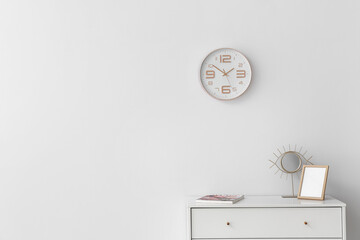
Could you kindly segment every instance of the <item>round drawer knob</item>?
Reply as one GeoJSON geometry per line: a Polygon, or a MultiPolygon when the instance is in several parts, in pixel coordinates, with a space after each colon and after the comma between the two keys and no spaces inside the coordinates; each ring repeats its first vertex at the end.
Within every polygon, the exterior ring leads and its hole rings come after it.
{"type": "Polygon", "coordinates": [[[230,222],[228,222],[225,224],[229,226],[230,224],[230,222]]]}
{"type": "Polygon", "coordinates": [[[304,224],[307,225],[308,225],[308,222],[305,221],[304,224]]]}

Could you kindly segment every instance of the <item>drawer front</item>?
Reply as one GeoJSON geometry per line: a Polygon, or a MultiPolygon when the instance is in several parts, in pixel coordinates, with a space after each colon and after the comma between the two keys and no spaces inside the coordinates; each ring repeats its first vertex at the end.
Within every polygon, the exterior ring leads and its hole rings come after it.
{"type": "Polygon", "coordinates": [[[192,210],[192,238],[285,238],[342,238],[342,221],[341,208],[196,208],[192,210]]]}

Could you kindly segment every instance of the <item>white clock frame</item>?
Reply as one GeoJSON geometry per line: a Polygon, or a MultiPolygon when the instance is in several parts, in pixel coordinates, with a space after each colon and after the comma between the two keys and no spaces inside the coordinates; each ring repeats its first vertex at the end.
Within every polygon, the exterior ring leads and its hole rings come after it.
{"type": "Polygon", "coordinates": [[[231,48],[219,48],[212,51],[205,57],[200,66],[200,83],[204,91],[209,95],[214,98],[218,100],[224,101],[228,101],[236,99],[243,95],[249,88],[251,84],[252,78],[252,70],[251,65],[249,61],[243,53],[235,49],[231,48]],[[236,52],[236,54],[240,55],[243,60],[244,60],[247,65],[248,63],[248,72],[245,73],[250,77],[246,77],[243,79],[247,79],[248,83],[245,89],[238,95],[234,97],[230,98],[221,98],[214,95],[210,93],[204,85],[204,80],[202,75],[203,73],[203,69],[205,61],[209,59],[209,57],[216,52],[222,51],[226,51],[224,50],[228,50],[236,52]]]}

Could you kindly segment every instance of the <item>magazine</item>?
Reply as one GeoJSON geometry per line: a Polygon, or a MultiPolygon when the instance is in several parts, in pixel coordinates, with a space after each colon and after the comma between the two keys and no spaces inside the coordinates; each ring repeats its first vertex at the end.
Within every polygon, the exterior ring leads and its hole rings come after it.
{"type": "Polygon", "coordinates": [[[244,195],[206,195],[196,200],[196,202],[201,203],[218,203],[233,204],[239,201],[244,198],[244,195]]]}

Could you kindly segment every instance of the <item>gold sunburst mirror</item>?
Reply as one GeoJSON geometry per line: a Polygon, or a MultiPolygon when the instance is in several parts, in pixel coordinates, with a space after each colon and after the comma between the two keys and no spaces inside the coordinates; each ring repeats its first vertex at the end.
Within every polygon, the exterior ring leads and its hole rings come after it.
{"type": "Polygon", "coordinates": [[[288,148],[282,147],[282,151],[278,148],[273,154],[276,158],[274,160],[270,159],[269,161],[273,164],[269,167],[272,168],[276,166],[275,175],[280,172],[281,179],[285,175],[287,180],[290,174],[292,189],[292,195],[283,195],[282,198],[296,198],[294,187],[294,175],[300,173],[303,165],[314,165],[310,161],[312,158],[312,156],[306,158],[307,151],[303,151],[303,146],[298,150],[296,144],[293,149],[289,144],[288,148]]]}

